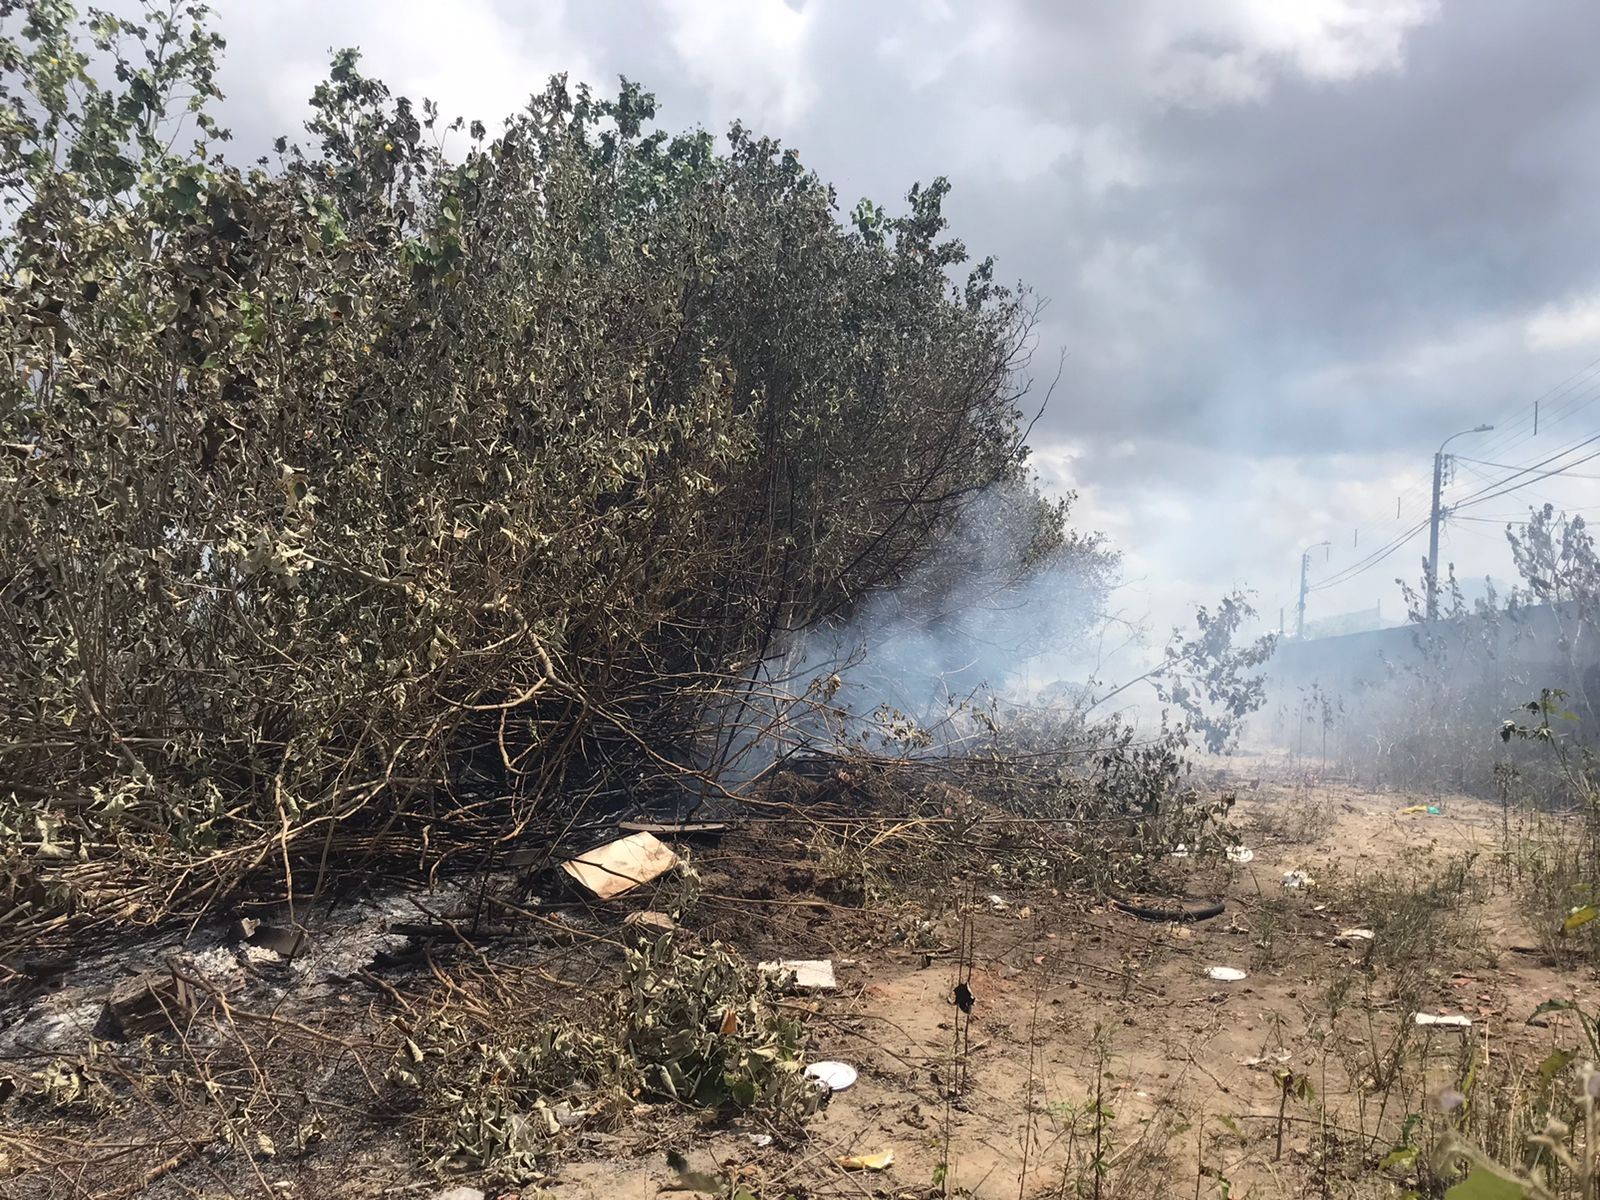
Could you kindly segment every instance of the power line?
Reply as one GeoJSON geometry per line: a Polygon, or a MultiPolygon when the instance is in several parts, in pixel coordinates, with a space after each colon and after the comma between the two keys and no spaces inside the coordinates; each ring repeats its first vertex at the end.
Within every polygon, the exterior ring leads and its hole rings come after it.
{"type": "MultiPolygon", "coordinates": [[[[1488,462],[1459,455],[1454,455],[1453,457],[1458,463],[1484,466],[1501,469],[1516,470],[1520,469],[1519,465],[1495,462],[1488,462]]],[[[1600,474],[1585,474],[1565,472],[1565,477],[1575,479],[1600,480],[1600,474]]],[[[1488,479],[1489,477],[1479,472],[1472,472],[1480,478],[1488,479]]]]}
{"type": "MultiPolygon", "coordinates": [[[[1486,501],[1530,485],[1543,479],[1562,474],[1569,469],[1600,457],[1600,451],[1594,451],[1564,466],[1542,472],[1523,482],[1491,491],[1487,487],[1449,506],[1453,510],[1486,501]]],[[[1532,464],[1499,481],[1504,483],[1530,472],[1570,453],[1574,450],[1600,440],[1599,433],[1538,463],[1532,464]]]]}
{"type": "Polygon", "coordinates": [[[1428,526],[1429,520],[1425,517],[1396,538],[1358,562],[1337,572],[1332,576],[1310,587],[1307,591],[1317,591],[1332,587],[1351,579],[1383,561],[1418,533],[1428,526]]]}
{"type": "MultiPolygon", "coordinates": [[[[1539,469],[1599,440],[1600,435],[1579,439],[1548,456],[1525,466],[1495,461],[1495,456],[1531,440],[1536,431],[1546,431],[1566,422],[1600,398],[1600,355],[1522,406],[1519,412],[1495,423],[1503,431],[1479,452],[1486,456],[1480,460],[1451,455],[1455,460],[1512,472],[1497,480],[1469,467],[1469,472],[1484,482],[1482,487],[1445,508],[1448,516],[1461,508],[1476,505],[1524,488],[1554,476],[1567,475],[1570,469],[1600,456],[1600,451],[1546,472],[1539,469]],[[1512,482],[1532,474],[1520,483],[1512,482]]],[[[1430,523],[1428,516],[1423,516],[1382,547],[1326,579],[1309,587],[1309,591],[1325,590],[1356,577],[1387,559],[1430,523]]],[[[1397,498],[1396,522],[1402,520],[1406,500],[1425,488],[1421,480],[1397,498]]],[[[1600,479],[1600,475],[1572,474],[1574,479],[1600,479]]],[[[1462,516],[1462,520],[1488,520],[1462,516]]]]}
{"type": "MultiPolygon", "coordinates": [[[[1466,516],[1454,516],[1452,520],[1492,524],[1526,524],[1527,511],[1522,512],[1466,516]]],[[[1600,511],[1600,505],[1568,506],[1559,506],[1552,504],[1551,508],[1559,508],[1563,514],[1568,514],[1600,511]]]]}
{"type": "MultiPolygon", "coordinates": [[[[1491,441],[1483,452],[1505,451],[1515,444],[1531,439],[1535,412],[1538,406],[1573,391],[1595,374],[1600,367],[1600,356],[1522,406],[1519,415],[1506,417],[1495,422],[1502,434],[1491,441]],[[1520,431],[1525,428],[1531,430],[1525,436],[1520,431]]],[[[1546,407],[1541,414],[1546,429],[1573,414],[1577,397],[1569,396],[1565,402],[1546,407]]],[[[1589,401],[1600,396],[1597,392],[1589,401]]]]}

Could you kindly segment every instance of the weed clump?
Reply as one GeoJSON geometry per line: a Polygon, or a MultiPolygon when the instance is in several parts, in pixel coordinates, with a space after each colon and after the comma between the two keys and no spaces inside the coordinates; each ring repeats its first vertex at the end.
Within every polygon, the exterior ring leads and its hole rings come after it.
{"type": "Polygon", "coordinates": [[[525,1172],[560,1151],[567,1131],[603,1129],[650,1103],[682,1104],[716,1113],[757,1112],[773,1126],[793,1125],[819,1105],[822,1092],[801,1074],[805,1028],[794,1012],[780,1008],[771,984],[750,964],[720,944],[690,949],[670,934],[627,951],[624,979],[591,1019],[547,1018],[519,1022],[510,1012],[445,1010],[407,1033],[390,1076],[420,1091],[431,1129],[424,1135],[436,1164],[525,1172]]]}

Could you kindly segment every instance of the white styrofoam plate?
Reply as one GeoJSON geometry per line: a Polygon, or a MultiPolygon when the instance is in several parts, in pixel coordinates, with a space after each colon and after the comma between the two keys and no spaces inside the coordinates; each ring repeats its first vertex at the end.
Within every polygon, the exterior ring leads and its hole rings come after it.
{"type": "Polygon", "coordinates": [[[834,1061],[819,1061],[811,1064],[805,1068],[804,1075],[816,1080],[833,1092],[845,1091],[857,1081],[858,1075],[855,1068],[846,1063],[834,1061]]]}

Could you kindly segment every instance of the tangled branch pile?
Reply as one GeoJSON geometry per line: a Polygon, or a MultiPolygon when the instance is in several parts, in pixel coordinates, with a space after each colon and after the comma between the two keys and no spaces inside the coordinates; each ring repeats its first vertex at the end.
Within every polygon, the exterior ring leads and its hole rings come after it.
{"type": "Polygon", "coordinates": [[[1028,486],[1015,402],[1031,316],[1024,299],[994,286],[987,261],[952,286],[965,249],[945,236],[944,181],[912,192],[902,217],[864,202],[842,223],[832,192],[788,151],[735,125],[722,152],[709,134],[652,131],[653,98],[628,82],[608,100],[556,79],[495,135],[393,96],[343,51],[314,97],[308,149],[287,143],[246,171],[218,153],[226,134],[209,118],[220,42],[202,6],[170,0],[137,23],[99,14],[81,24],[65,0],[0,0],[0,271],[0,446],[0,907],[24,939],[107,918],[147,920],[281,868],[292,891],[312,892],[338,864],[394,847],[435,857],[474,840],[522,837],[558,796],[573,803],[700,762],[708,717],[781,641],[907,578],[928,561],[970,497],[998,488],[1032,531],[1019,552],[1041,563],[1072,544],[1063,512],[1028,486]]]}

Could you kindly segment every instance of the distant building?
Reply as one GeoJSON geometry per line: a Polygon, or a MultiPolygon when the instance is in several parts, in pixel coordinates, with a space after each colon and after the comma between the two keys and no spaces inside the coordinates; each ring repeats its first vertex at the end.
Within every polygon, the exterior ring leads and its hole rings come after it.
{"type": "Polygon", "coordinates": [[[1380,603],[1371,608],[1307,621],[1304,634],[1308,639],[1340,636],[1389,628],[1402,624],[1401,620],[1386,620],[1383,616],[1380,603]]]}

